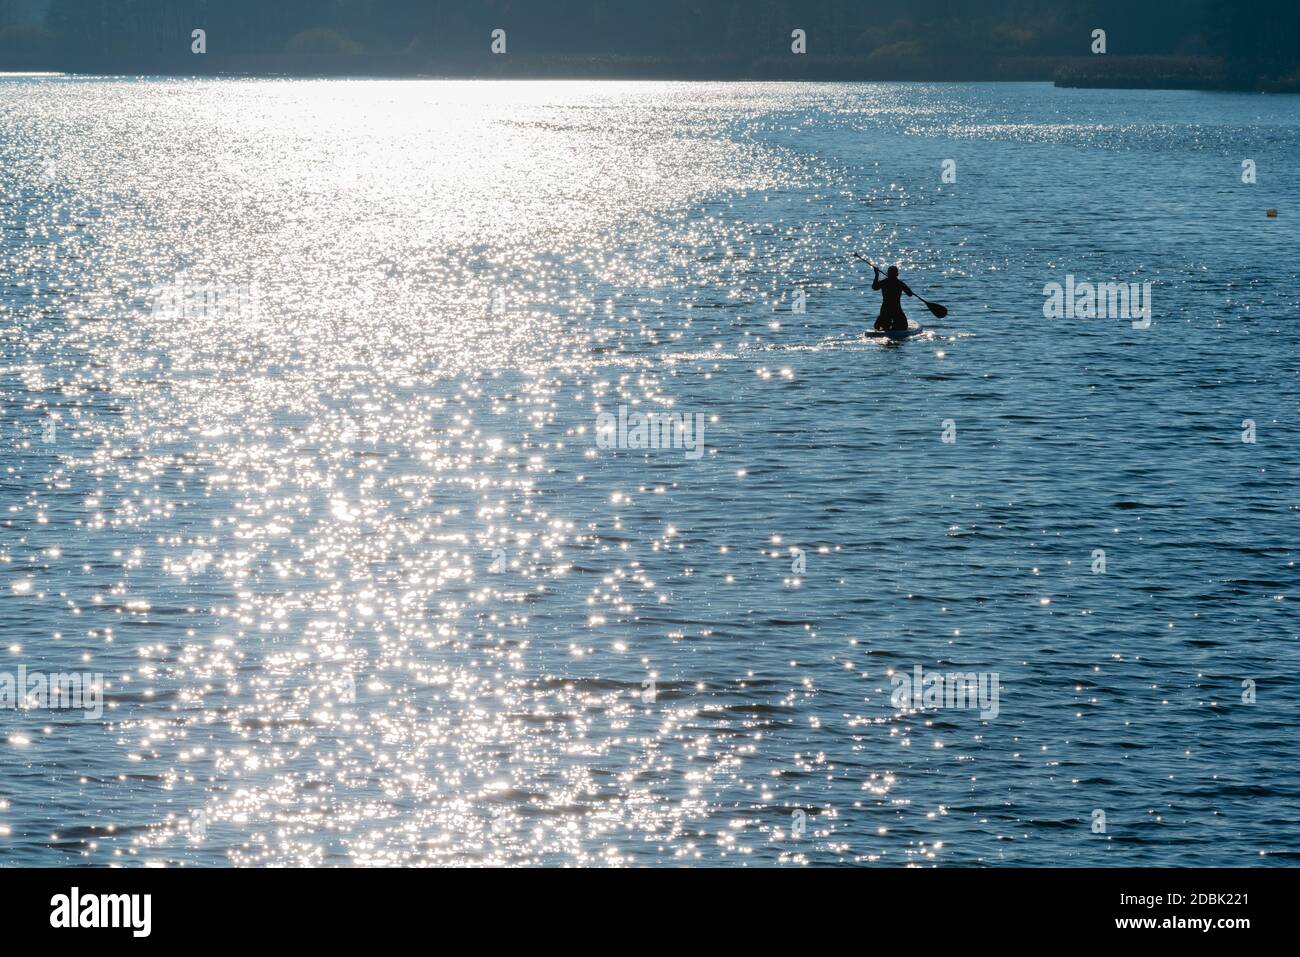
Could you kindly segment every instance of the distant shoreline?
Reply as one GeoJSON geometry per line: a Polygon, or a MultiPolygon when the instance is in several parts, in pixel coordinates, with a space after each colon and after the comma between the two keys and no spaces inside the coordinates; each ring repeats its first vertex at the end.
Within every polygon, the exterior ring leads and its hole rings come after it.
{"type": "Polygon", "coordinates": [[[73,64],[31,60],[0,63],[0,71],[31,72],[56,70],[73,75],[167,75],[281,77],[364,76],[402,78],[435,76],[459,79],[615,79],[777,81],[822,80],[883,82],[896,81],[1051,81],[1060,61],[1054,57],[995,58],[953,57],[938,68],[932,60],[879,57],[791,56],[745,57],[727,54],[680,57],[611,55],[531,55],[527,54],[451,56],[434,57],[407,53],[299,53],[183,56],[140,63],[117,58],[106,58],[73,64]]]}
{"type": "Polygon", "coordinates": [[[1111,89],[1155,89],[1239,92],[1300,93],[1300,76],[1278,77],[1248,76],[1235,71],[1221,58],[1184,56],[1139,56],[1117,57],[1106,56],[1076,59],[1060,66],[1055,75],[1056,86],[1066,88],[1111,89]]]}
{"type": "Polygon", "coordinates": [[[1150,89],[1290,93],[1300,92],[1300,77],[1254,78],[1233,75],[1224,62],[1215,58],[1158,56],[950,58],[939,67],[930,59],[871,57],[674,57],[587,55],[522,55],[437,58],[407,54],[285,54],[277,55],[188,56],[150,64],[145,68],[115,59],[79,64],[77,68],[51,63],[0,63],[0,75],[129,76],[179,77],[439,79],[728,81],[735,82],[1048,82],[1062,88],[1097,89],[1150,89]]]}

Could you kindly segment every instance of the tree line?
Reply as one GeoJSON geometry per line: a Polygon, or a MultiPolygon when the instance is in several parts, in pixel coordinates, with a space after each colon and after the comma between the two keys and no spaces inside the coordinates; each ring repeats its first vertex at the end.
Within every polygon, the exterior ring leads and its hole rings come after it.
{"type": "Polygon", "coordinates": [[[88,69],[110,64],[145,73],[175,63],[189,53],[191,31],[205,29],[210,55],[274,58],[288,54],[406,56],[438,60],[486,52],[493,28],[506,29],[509,54],[525,57],[573,56],[689,58],[730,57],[742,61],[789,55],[792,29],[807,31],[809,57],[885,57],[941,68],[949,59],[1088,56],[1093,29],[1105,29],[1110,55],[1210,55],[1224,58],[1238,74],[1280,75],[1300,70],[1300,5],[1293,0],[883,0],[509,0],[0,0],[0,58],[8,52],[44,56],[51,68],[88,69]],[[39,10],[39,22],[22,24],[39,10]]]}

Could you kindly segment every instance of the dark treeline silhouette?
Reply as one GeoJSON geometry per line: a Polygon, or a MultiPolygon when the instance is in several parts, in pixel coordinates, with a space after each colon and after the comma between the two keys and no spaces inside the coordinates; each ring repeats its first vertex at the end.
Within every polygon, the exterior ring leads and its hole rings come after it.
{"type": "Polygon", "coordinates": [[[1277,0],[1205,0],[1205,29],[1211,51],[1224,57],[1235,76],[1247,80],[1258,76],[1295,78],[1300,68],[1300,3],[1277,0]]]}
{"type": "Polygon", "coordinates": [[[907,4],[878,0],[602,0],[0,0],[0,68],[129,72],[307,72],[354,67],[363,71],[510,75],[510,71],[604,75],[637,74],[768,76],[861,75],[865,78],[1014,78],[1049,75],[1063,62],[1077,61],[1083,68],[1145,55],[1201,65],[1217,57],[1223,77],[1243,86],[1300,73],[1300,5],[1294,0],[908,0],[907,4]],[[497,27],[507,30],[508,54],[498,58],[489,53],[489,33],[497,27]],[[1108,57],[1089,59],[1092,29],[1107,30],[1108,57]],[[791,31],[797,27],[808,32],[807,57],[791,54],[791,31]],[[191,30],[207,31],[208,54],[191,54],[191,30]]]}

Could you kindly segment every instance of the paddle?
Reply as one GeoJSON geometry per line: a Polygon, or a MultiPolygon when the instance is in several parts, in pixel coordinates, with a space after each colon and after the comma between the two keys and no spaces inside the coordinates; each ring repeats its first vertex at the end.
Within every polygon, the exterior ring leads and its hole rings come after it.
{"type": "MultiPolygon", "coordinates": [[[[945,306],[935,303],[929,302],[918,295],[914,297],[922,302],[937,319],[945,319],[948,314],[948,310],[945,306]]],[[[872,266],[873,270],[879,271],[870,260],[859,253],[855,252],[853,255],[859,260],[872,266]]]]}

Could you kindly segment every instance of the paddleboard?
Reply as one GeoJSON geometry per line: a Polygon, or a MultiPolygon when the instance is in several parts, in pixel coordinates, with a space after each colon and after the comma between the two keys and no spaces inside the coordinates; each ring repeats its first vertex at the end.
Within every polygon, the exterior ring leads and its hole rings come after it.
{"type": "Polygon", "coordinates": [[[863,334],[865,338],[889,341],[901,341],[922,335],[925,331],[924,327],[914,321],[910,321],[908,330],[888,331],[881,331],[869,330],[863,334]]]}

